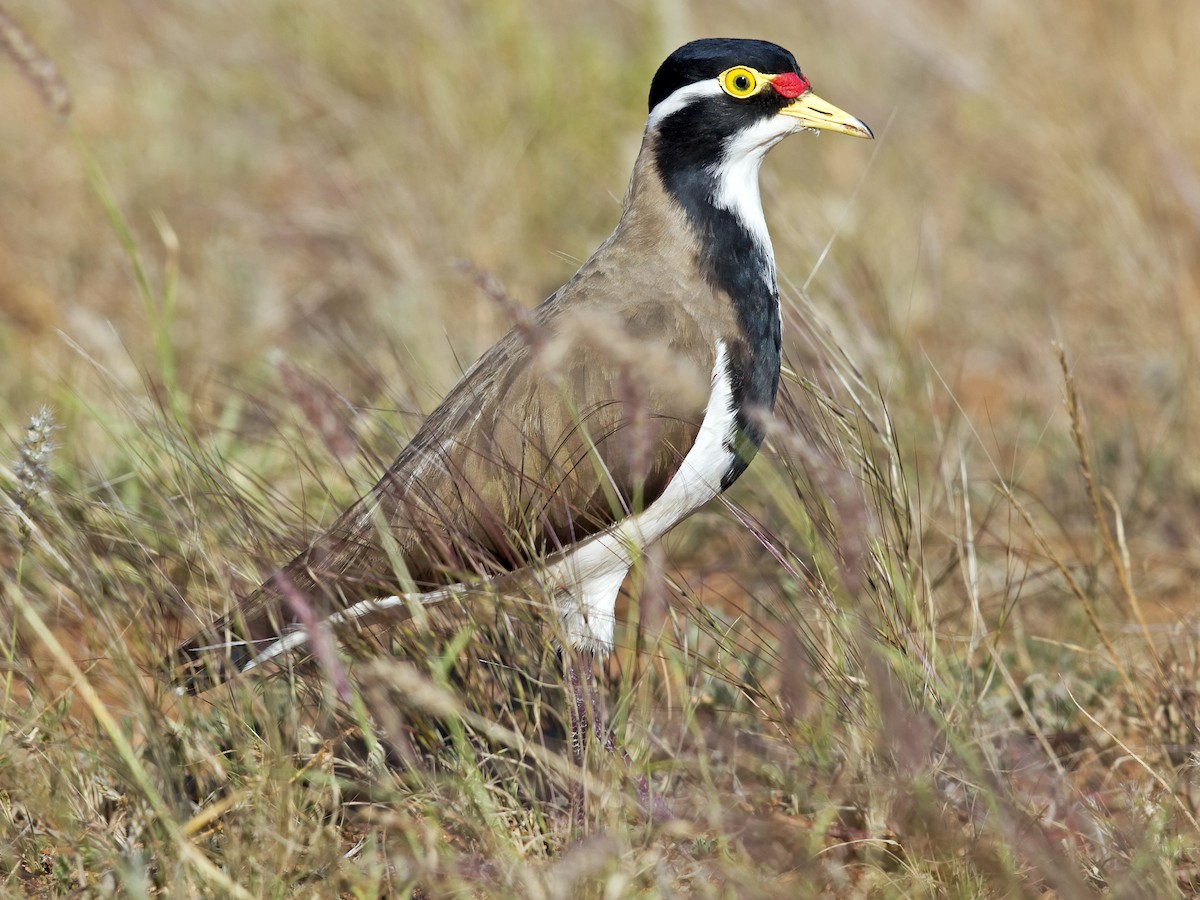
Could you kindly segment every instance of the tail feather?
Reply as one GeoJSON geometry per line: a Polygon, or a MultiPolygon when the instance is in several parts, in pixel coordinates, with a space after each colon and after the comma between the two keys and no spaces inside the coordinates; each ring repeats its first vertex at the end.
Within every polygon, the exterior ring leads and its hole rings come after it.
{"type": "Polygon", "coordinates": [[[261,643],[277,641],[273,636],[257,640],[240,637],[238,626],[242,624],[235,612],[205,627],[177,646],[170,658],[166,661],[167,677],[181,692],[196,694],[227,681],[253,664],[258,652],[255,648],[261,643]]]}
{"type": "MultiPolygon", "coordinates": [[[[310,634],[297,618],[278,605],[275,587],[269,582],[230,614],[201,630],[178,646],[167,663],[167,677],[183,693],[196,694],[227,681],[238,674],[249,672],[308,643],[310,634]],[[258,610],[252,616],[242,611],[248,606],[258,610]]],[[[320,618],[317,622],[335,630],[359,622],[385,617],[397,619],[406,618],[413,605],[429,605],[464,596],[473,591],[466,584],[456,584],[424,593],[402,594],[363,600],[320,618]]]]}

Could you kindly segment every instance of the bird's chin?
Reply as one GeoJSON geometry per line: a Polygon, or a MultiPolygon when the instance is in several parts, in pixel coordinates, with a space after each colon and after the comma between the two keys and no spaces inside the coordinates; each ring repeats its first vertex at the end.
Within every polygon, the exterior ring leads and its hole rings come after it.
{"type": "Polygon", "coordinates": [[[761,159],[766,152],[789,136],[807,127],[795,119],[777,115],[762,120],[752,127],[745,129],[728,142],[726,146],[727,158],[733,158],[745,155],[761,159]]]}
{"type": "Polygon", "coordinates": [[[799,134],[809,134],[818,135],[821,133],[821,129],[813,125],[791,118],[780,115],[775,118],[781,122],[784,126],[783,137],[787,137],[799,134]]]}

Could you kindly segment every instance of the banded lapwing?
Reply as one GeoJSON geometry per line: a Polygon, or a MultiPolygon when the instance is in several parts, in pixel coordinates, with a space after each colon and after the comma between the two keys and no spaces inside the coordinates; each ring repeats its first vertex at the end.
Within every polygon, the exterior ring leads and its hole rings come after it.
{"type": "Polygon", "coordinates": [[[773,252],[760,199],[759,170],[766,151],[793,132],[822,129],[870,139],[869,127],[815,95],[792,54],[775,44],[756,40],[708,39],[691,42],[671,54],[652,79],[644,136],[616,229],[565,285],[527,314],[465,373],[370,492],[342,514],[326,532],[226,615],[178,647],[172,663],[178,683],[194,690],[263,665],[307,641],[314,611],[334,631],[411,612],[415,605],[523,586],[546,598],[572,668],[574,748],[581,754],[587,715],[576,655],[608,655],[614,643],[614,606],[624,579],[644,548],[734,483],[760,447],[776,395],[781,367],[781,319],[773,252]]]}

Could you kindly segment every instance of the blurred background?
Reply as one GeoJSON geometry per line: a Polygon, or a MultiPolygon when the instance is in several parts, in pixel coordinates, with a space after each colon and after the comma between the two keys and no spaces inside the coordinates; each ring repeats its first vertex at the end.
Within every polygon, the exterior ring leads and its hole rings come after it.
{"type": "MultiPolygon", "coordinates": [[[[78,625],[89,602],[112,616],[99,635],[75,634],[77,658],[104,658],[167,585],[212,608],[251,584],[298,532],[324,522],[362,490],[468,364],[510,326],[513,302],[529,308],[564,282],[614,226],[644,123],[649,78],[677,45],[700,36],[763,37],[792,49],[817,93],[873,126],[875,143],[803,134],[787,140],[767,158],[761,184],[788,312],[788,351],[802,378],[814,342],[843,357],[891,416],[909,508],[887,550],[905,559],[947,694],[968,735],[1035,732],[1047,750],[1065,735],[1086,791],[1115,773],[1110,728],[1166,770],[1184,765],[1200,719],[1193,617],[1200,567],[1200,409],[1197,405],[1200,329],[1200,4],[1156,0],[1040,5],[987,0],[630,2],[196,2],[4,0],[5,10],[58,67],[73,109],[69,126],[9,55],[0,58],[0,377],[0,458],[15,460],[28,420],[44,404],[53,410],[57,559],[25,570],[22,583],[40,605],[78,625]],[[1038,699],[1057,671],[1074,668],[1074,689],[1105,727],[1063,698],[1038,699]],[[1082,413],[1071,422],[1056,345],[1063,347],[1082,413]],[[1012,667],[1004,698],[984,710],[982,696],[1012,667]],[[989,658],[979,641],[986,630],[999,649],[989,658]]],[[[719,593],[734,610],[808,594],[779,579],[777,562],[717,508],[673,535],[669,555],[697,591],[719,593]]],[[[774,467],[762,463],[736,486],[733,498],[787,544],[793,533],[774,467]]],[[[1197,810],[1195,780],[1179,767],[1168,805],[1197,810]]],[[[830,808],[846,809],[840,764],[828,764],[830,808]]],[[[157,635],[140,651],[150,661],[169,644],[157,635]]],[[[18,559],[17,541],[3,542],[0,563],[18,559]]],[[[788,462],[782,440],[767,455],[788,462]]]]}

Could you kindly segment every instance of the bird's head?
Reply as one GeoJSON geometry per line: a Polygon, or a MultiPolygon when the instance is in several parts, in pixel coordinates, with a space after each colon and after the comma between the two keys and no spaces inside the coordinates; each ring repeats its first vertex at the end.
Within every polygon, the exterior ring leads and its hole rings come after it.
{"type": "Polygon", "coordinates": [[[827,130],[869,139],[874,135],[862,121],[814,95],[794,56],[788,50],[767,41],[740,39],[704,39],[688,43],[671,54],[654,76],[649,95],[649,130],[658,131],[682,153],[701,153],[711,160],[726,155],[730,144],[737,142],[747,149],[766,149],[789,134],[801,130],[827,130]]]}
{"type": "Polygon", "coordinates": [[[772,270],[770,243],[759,197],[758,170],[767,150],[796,130],[831,131],[871,139],[872,132],[862,121],[814,95],[794,56],[782,47],[766,41],[741,39],[704,39],[688,43],[671,54],[654,76],[649,93],[649,114],[642,160],[653,165],[668,193],[707,234],[721,230],[712,215],[730,214],[739,228],[752,237],[765,262],[761,268],[769,274],[772,270]]]}

